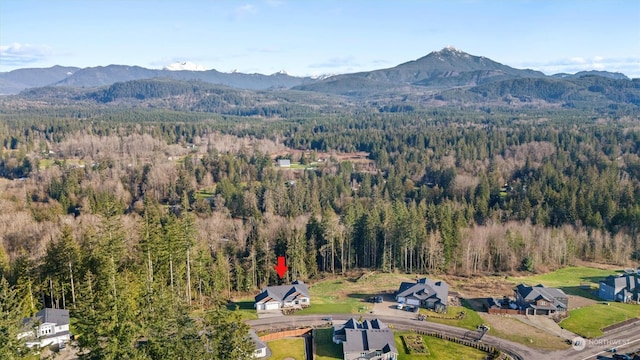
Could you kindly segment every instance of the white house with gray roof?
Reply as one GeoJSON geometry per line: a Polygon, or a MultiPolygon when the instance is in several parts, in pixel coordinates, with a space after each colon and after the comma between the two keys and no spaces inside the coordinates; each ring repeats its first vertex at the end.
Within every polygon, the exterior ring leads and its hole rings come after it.
{"type": "Polygon", "coordinates": [[[302,308],[310,306],[310,299],[308,287],[302,281],[296,280],[290,285],[271,286],[263,289],[261,293],[255,297],[255,307],[257,311],[276,310],[286,308],[302,308]]]}
{"type": "Polygon", "coordinates": [[[395,343],[393,332],[383,323],[377,319],[358,321],[352,317],[341,325],[334,325],[333,332],[333,342],[343,344],[343,359],[348,360],[364,359],[371,360],[394,360],[398,358],[398,353],[395,343]]]}
{"type": "Polygon", "coordinates": [[[540,284],[533,286],[528,286],[520,283],[514,290],[516,302],[520,309],[526,311],[526,314],[551,316],[558,313],[566,312],[568,308],[568,297],[561,289],[553,288],[548,288],[540,284]]]}
{"type": "Polygon", "coordinates": [[[426,278],[416,280],[416,282],[402,282],[399,289],[396,294],[396,300],[407,305],[413,305],[441,312],[446,311],[448,300],[448,294],[449,288],[447,283],[441,280],[433,280],[426,278]]]}
{"type": "Polygon", "coordinates": [[[27,347],[43,347],[56,344],[66,343],[70,341],[71,335],[69,330],[70,318],[68,310],[62,309],[45,308],[36,313],[35,317],[23,319],[24,331],[18,335],[19,340],[25,338],[27,347]]]}

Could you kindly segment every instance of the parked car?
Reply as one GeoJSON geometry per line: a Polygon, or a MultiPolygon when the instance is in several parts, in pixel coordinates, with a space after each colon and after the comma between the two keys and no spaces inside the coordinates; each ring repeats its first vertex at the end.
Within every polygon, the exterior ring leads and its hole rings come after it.
{"type": "Polygon", "coordinates": [[[376,304],[377,303],[382,303],[383,301],[383,300],[382,296],[376,296],[374,300],[376,304]]]}
{"type": "Polygon", "coordinates": [[[613,357],[614,360],[632,360],[632,359],[629,355],[623,354],[614,354],[613,357]]]}

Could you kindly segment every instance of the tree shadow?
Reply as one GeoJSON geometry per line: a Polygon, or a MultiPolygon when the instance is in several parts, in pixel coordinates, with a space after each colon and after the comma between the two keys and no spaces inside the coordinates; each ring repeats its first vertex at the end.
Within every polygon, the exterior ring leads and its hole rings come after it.
{"type": "Polygon", "coordinates": [[[255,309],[253,301],[247,300],[248,301],[244,301],[230,302],[226,304],[227,309],[232,310],[232,311],[237,309],[240,310],[253,310],[255,309]]]}
{"type": "Polygon", "coordinates": [[[342,345],[337,344],[333,343],[332,338],[332,329],[328,329],[317,329],[315,332],[315,336],[314,340],[315,344],[315,355],[319,356],[328,357],[332,357],[338,359],[343,359],[343,352],[342,345]]]}
{"type": "Polygon", "coordinates": [[[366,301],[370,298],[377,295],[378,294],[368,293],[350,293],[346,295],[348,296],[346,297],[352,298],[359,299],[363,301],[366,301]]]}

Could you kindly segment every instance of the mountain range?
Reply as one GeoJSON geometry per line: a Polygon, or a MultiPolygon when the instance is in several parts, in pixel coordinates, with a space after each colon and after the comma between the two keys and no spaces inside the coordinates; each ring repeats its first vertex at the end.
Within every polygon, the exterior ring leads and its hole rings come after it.
{"type": "Polygon", "coordinates": [[[373,102],[382,101],[403,103],[397,108],[406,109],[406,104],[467,103],[551,103],[564,106],[593,103],[608,106],[612,104],[627,104],[640,108],[640,79],[630,79],[623,74],[604,71],[587,71],[574,74],[557,74],[548,76],[541,72],[528,69],[517,69],[497,62],[485,57],[472,55],[450,46],[415,60],[406,62],[390,68],[318,78],[291,76],[283,72],[270,75],[221,72],[196,68],[190,63],[178,63],[161,70],[135,66],[117,65],[83,68],[57,66],[43,69],[20,69],[0,74],[0,94],[16,94],[22,91],[24,96],[31,98],[42,96],[51,97],[53,93],[63,96],[95,100],[103,103],[125,98],[141,100],[166,96],[182,96],[187,92],[205,97],[210,95],[214,85],[218,91],[269,91],[273,90],[311,93],[345,97],[373,102]],[[42,86],[48,89],[34,91],[42,86]]]}

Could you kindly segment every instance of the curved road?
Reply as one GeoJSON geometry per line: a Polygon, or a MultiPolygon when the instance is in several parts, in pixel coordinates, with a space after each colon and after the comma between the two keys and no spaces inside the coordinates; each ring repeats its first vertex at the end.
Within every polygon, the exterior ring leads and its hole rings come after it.
{"type": "MultiPolygon", "coordinates": [[[[515,359],[532,360],[576,360],[611,359],[610,354],[606,350],[616,346],[619,352],[632,352],[640,346],[640,324],[630,324],[615,331],[609,332],[597,339],[586,340],[586,347],[579,351],[572,348],[558,351],[546,351],[530,348],[525,345],[488,335],[482,337],[482,342],[499,348],[515,359]]],[[[377,318],[397,329],[410,330],[436,331],[463,338],[470,330],[432,322],[391,316],[364,314],[360,315],[346,314],[326,314],[324,315],[299,315],[274,317],[247,321],[250,326],[257,330],[304,326],[320,326],[328,322],[321,319],[330,317],[334,320],[347,320],[353,317],[361,317],[366,320],[377,318]]]]}

